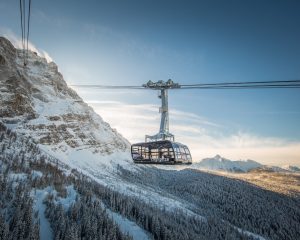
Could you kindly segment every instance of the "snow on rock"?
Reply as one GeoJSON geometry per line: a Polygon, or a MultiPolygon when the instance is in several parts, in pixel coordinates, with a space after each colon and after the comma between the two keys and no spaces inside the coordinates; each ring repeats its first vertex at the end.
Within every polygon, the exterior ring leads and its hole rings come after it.
{"type": "Polygon", "coordinates": [[[251,160],[245,160],[247,161],[242,160],[234,161],[224,158],[219,155],[214,156],[216,157],[210,158],[206,158],[199,162],[192,165],[192,168],[202,169],[219,171],[219,170],[223,171],[238,172],[248,172],[249,170],[257,168],[263,166],[263,165],[255,161],[251,160]]]}
{"type": "Polygon", "coordinates": [[[110,168],[111,162],[118,163],[126,167],[133,165],[129,154],[130,143],[124,138],[98,115],[79,97],[75,91],[68,87],[56,64],[52,62],[50,63],[33,52],[29,51],[28,56],[28,63],[26,67],[23,66],[22,51],[16,48],[6,39],[0,36],[0,111],[1,121],[8,127],[23,135],[30,137],[37,143],[41,145],[50,155],[59,156],[59,159],[76,168],[79,168],[85,165],[97,165],[98,169],[110,168]]]}

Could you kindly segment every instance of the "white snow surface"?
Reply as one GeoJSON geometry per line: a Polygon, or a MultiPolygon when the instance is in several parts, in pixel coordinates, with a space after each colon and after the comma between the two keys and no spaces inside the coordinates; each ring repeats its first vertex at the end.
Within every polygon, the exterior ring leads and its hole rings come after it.
{"type": "Polygon", "coordinates": [[[53,191],[54,190],[50,187],[48,187],[46,188],[41,190],[37,189],[32,191],[31,194],[35,200],[34,206],[34,210],[38,212],[40,224],[40,239],[43,240],[53,239],[53,235],[52,230],[50,224],[48,220],[45,216],[45,211],[46,207],[43,203],[43,201],[47,195],[53,191]]]}
{"type": "Polygon", "coordinates": [[[108,156],[99,156],[99,154],[94,154],[87,150],[70,151],[67,155],[63,152],[53,152],[46,146],[42,145],[41,147],[44,151],[57,158],[62,160],[72,168],[75,168],[85,175],[100,183],[124,194],[137,196],[138,197],[145,202],[160,206],[166,210],[173,211],[174,208],[182,209],[189,215],[201,218],[201,219],[206,220],[205,218],[187,209],[190,205],[189,203],[185,203],[181,200],[175,199],[165,194],[162,194],[154,189],[145,186],[141,187],[137,186],[134,184],[123,181],[118,174],[118,166],[131,171],[135,171],[142,167],[134,164],[131,159],[129,152],[117,152],[108,156]]]}
{"type": "Polygon", "coordinates": [[[259,235],[248,231],[242,229],[234,226],[233,227],[239,231],[239,232],[251,237],[257,240],[268,240],[262,236],[259,235]]]}
{"type": "Polygon", "coordinates": [[[35,178],[39,178],[43,176],[43,173],[39,171],[35,170],[32,170],[32,176],[35,180],[35,178]]]}
{"type": "Polygon", "coordinates": [[[119,214],[110,210],[111,209],[106,208],[106,211],[108,214],[119,227],[121,231],[125,234],[129,233],[128,234],[134,239],[132,240],[146,240],[151,239],[149,232],[147,235],[147,232],[136,224],[135,222],[131,221],[119,214]]]}
{"type": "MultiPolygon", "coordinates": [[[[71,185],[66,187],[67,192],[67,196],[66,198],[58,197],[57,196],[57,200],[56,202],[62,205],[65,210],[69,210],[67,209],[69,208],[71,204],[75,203],[76,198],[77,194],[76,190],[75,190],[73,185],[71,185]]],[[[57,194],[56,192],[55,190],[55,194],[57,194]]]]}
{"type": "Polygon", "coordinates": [[[77,193],[73,185],[69,185],[71,186],[66,186],[67,194],[66,198],[58,197],[57,194],[56,190],[49,186],[43,189],[35,189],[31,191],[31,195],[35,201],[34,204],[34,210],[39,212],[38,213],[40,222],[40,239],[43,240],[53,239],[53,235],[52,230],[50,224],[48,220],[45,216],[45,211],[46,207],[44,203],[43,202],[46,197],[50,194],[52,194],[57,197],[56,198],[56,204],[61,204],[65,211],[69,208],[72,203],[74,203],[77,195],[77,193]]]}

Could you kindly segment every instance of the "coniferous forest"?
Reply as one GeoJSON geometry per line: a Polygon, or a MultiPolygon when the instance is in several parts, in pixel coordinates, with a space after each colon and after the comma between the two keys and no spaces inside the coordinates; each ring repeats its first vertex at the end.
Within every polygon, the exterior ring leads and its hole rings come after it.
{"type": "Polygon", "coordinates": [[[300,239],[300,233],[299,225],[300,219],[300,200],[296,197],[289,197],[272,192],[264,190],[244,182],[193,170],[175,171],[159,170],[155,168],[149,168],[135,172],[119,168],[119,176],[123,181],[130,182],[145,188],[154,188],[158,191],[163,191],[170,199],[186,201],[189,205],[188,211],[179,210],[171,211],[132,195],[121,193],[99,183],[62,163],[58,160],[42,151],[32,139],[18,135],[1,124],[0,129],[0,147],[1,151],[0,160],[0,239],[39,239],[42,231],[48,231],[52,239],[131,239],[130,235],[120,229],[119,225],[109,216],[108,211],[113,211],[134,222],[145,231],[150,239],[256,239],[257,235],[250,233],[255,233],[268,239],[300,239]],[[42,192],[41,204],[38,203],[42,192]],[[50,229],[43,229],[48,224],[50,229]]]}

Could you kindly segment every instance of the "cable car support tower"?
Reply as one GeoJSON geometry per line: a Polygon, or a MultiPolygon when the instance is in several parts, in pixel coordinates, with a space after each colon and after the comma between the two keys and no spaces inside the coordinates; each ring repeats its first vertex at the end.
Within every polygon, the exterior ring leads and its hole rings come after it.
{"type": "Polygon", "coordinates": [[[148,164],[192,164],[192,158],[188,146],[174,141],[174,135],[169,132],[169,122],[168,99],[168,90],[175,89],[197,89],[202,90],[217,89],[222,90],[229,89],[233,90],[250,89],[284,89],[282,88],[291,89],[300,89],[300,80],[290,80],[268,81],[237,82],[206,83],[188,84],[181,84],[175,83],[170,79],[165,82],[161,80],[156,82],[149,81],[141,86],[115,86],[93,85],[72,85],[75,87],[82,87],[104,89],[132,89],[130,90],[143,89],[158,90],[161,101],[161,105],[160,109],[161,117],[159,132],[154,135],[145,135],[145,142],[133,144],[131,146],[131,152],[132,158],[135,163],[148,164]]]}
{"type": "Polygon", "coordinates": [[[168,89],[171,89],[180,88],[180,86],[178,83],[174,83],[170,78],[169,80],[165,82],[161,80],[157,82],[148,81],[146,84],[143,84],[143,87],[146,88],[160,91],[158,96],[161,100],[161,106],[159,109],[160,114],[161,112],[161,117],[160,128],[158,133],[154,135],[145,135],[145,142],[154,141],[161,141],[168,140],[173,141],[175,140],[175,136],[171,133],[169,131],[169,120],[168,99],[168,89]]]}

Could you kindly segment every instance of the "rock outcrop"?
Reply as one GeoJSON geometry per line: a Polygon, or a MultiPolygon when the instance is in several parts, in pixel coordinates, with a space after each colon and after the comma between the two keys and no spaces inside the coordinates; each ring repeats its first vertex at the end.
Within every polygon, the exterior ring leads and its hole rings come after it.
{"type": "Polygon", "coordinates": [[[15,130],[19,133],[32,137],[34,141],[46,147],[47,150],[67,155],[71,152],[87,149],[91,152],[106,156],[116,152],[128,152],[130,144],[127,140],[114,130],[81,99],[73,89],[69,88],[58,69],[57,65],[53,62],[49,63],[34,52],[28,51],[28,63],[26,67],[23,66],[23,51],[15,48],[7,39],[0,37],[0,120],[7,126],[15,130]]]}

